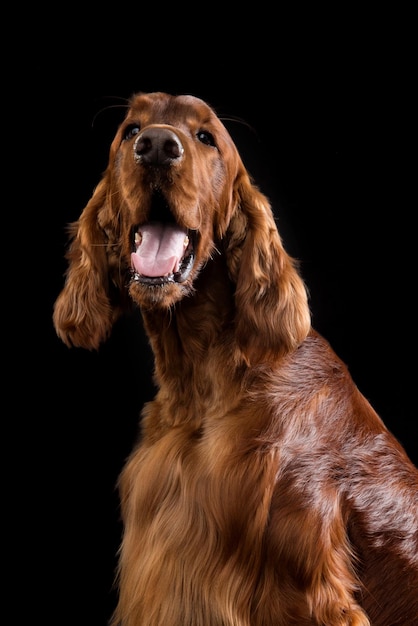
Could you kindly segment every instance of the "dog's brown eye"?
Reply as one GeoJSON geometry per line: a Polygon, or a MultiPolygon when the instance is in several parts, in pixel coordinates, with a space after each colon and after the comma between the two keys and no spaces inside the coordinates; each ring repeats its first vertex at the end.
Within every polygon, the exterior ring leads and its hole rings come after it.
{"type": "Polygon", "coordinates": [[[215,142],[213,137],[211,133],[207,131],[206,131],[201,130],[197,132],[197,137],[199,141],[207,145],[209,145],[215,147],[215,142]]]}
{"type": "Polygon", "coordinates": [[[124,133],[124,140],[128,140],[140,132],[140,127],[137,125],[131,125],[126,128],[126,129],[124,133]]]}

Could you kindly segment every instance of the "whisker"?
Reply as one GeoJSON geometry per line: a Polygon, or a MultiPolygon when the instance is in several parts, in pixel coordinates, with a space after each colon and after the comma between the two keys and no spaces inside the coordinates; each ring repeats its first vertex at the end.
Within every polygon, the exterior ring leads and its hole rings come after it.
{"type": "Polygon", "coordinates": [[[128,109],[129,107],[129,103],[127,99],[122,97],[114,96],[107,96],[107,98],[112,98],[117,100],[121,100],[124,104],[114,104],[105,106],[95,113],[92,120],[91,126],[94,127],[94,125],[100,115],[112,109],[128,109]]]}
{"type": "Polygon", "coordinates": [[[223,123],[226,122],[233,122],[239,124],[240,124],[250,130],[258,139],[259,137],[257,130],[248,122],[244,119],[243,118],[231,115],[219,116],[219,118],[223,123]]]}
{"type": "Polygon", "coordinates": [[[113,243],[91,243],[90,245],[93,247],[106,247],[113,246],[117,246],[120,244],[117,242],[113,243]]]}

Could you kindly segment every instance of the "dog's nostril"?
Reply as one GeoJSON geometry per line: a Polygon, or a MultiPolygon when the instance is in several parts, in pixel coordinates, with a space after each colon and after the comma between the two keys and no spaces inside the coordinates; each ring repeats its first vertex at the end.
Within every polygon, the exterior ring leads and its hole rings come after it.
{"type": "Polygon", "coordinates": [[[153,128],[149,128],[139,134],[134,144],[134,154],[136,159],[151,165],[168,165],[182,156],[184,149],[179,139],[175,133],[169,129],[153,128]]]}

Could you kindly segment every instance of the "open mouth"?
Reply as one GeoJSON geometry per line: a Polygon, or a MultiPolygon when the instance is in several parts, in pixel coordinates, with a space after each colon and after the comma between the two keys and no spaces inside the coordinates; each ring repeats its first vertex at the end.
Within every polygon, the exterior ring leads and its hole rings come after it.
{"type": "Polygon", "coordinates": [[[176,223],[148,222],[134,228],[134,250],[131,255],[132,280],[151,285],[159,285],[169,283],[182,283],[187,279],[193,266],[195,257],[194,251],[195,247],[196,232],[180,227],[176,223]]]}
{"type": "Polygon", "coordinates": [[[135,226],[132,231],[132,244],[131,265],[132,275],[131,280],[147,285],[163,285],[169,283],[183,283],[188,277],[194,264],[197,239],[197,231],[188,229],[184,226],[180,226],[176,221],[164,196],[161,191],[154,191],[147,221],[135,226]]]}

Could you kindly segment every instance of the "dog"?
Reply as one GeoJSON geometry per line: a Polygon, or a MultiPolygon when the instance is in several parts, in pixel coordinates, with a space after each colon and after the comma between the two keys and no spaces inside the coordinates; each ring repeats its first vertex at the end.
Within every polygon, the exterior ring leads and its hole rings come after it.
{"type": "Polygon", "coordinates": [[[118,483],[123,529],[116,576],[118,600],[112,620],[114,626],[408,626],[418,625],[418,470],[353,381],[345,364],[312,325],[307,291],[296,260],[285,251],[270,202],[251,178],[231,137],[214,108],[196,96],[155,93],[134,93],[111,145],[108,166],[77,222],[70,224],[65,281],[54,305],[53,326],[65,345],[95,350],[108,339],[115,321],[130,307],[139,307],[154,357],[155,399],[146,403],[141,413],[140,436],[122,470],[118,483]]]}

